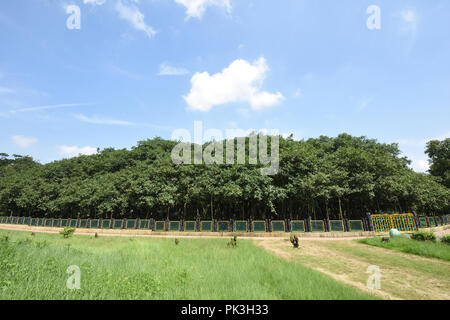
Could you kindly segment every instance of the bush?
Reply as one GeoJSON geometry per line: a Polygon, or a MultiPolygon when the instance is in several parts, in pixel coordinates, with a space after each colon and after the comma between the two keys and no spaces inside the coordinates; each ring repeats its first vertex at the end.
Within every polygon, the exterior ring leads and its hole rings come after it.
{"type": "Polygon", "coordinates": [[[421,241],[436,241],[436,237],[433,232],[432,232],[419,231],[412,234],[411,239],[421,241]]]}
{"type": "Polygon", "coordinates": [[[450,235],[445,235],[447,236],[443,236],[440,240],[441,242],[446,244],[450,244],[450,235]]]}
{"type": "Polygon", "coordinates": [[[66,227],[64,229],[60,231],[61,232],[59,233],[63,235],[63,238],[69,238],[75,231],[75,229],[74,228],[66,227]]]}
{"type": "Polygon", "coordinates": [[[236,248],[237,246],[237,237],[235,236],[227,243],[227,247],[229,247],[236,248]]]}
{"type": "Polygon", "coordinates": [[[295,235],[291,235],[290,237],[290,241],[292,244],[294,248],[299,248],[299,240],[297,236],[295,235]]]}

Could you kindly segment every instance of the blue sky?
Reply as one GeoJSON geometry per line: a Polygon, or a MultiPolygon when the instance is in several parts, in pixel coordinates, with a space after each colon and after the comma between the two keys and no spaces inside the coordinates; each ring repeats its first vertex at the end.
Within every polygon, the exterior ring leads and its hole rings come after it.
{"type": "Polygon", "coordinates": [[[364,135],[385,142],[399,142],[402,150],[412,161],[416,171],[426,171],[425,141],[450,137],[450,35],[450,1],[314,0],[251,1],[246,0],[18,0],[0,2],[0,152],[27,154],[44,163],[81,153],[93,153],[97,147],[131,148],[137,141],[158,136],[170,139],[174,129],[185,128],[192,132],[194,120],[202,120],[205,128],[277,129],[282,133],[293,133],[296,139],[338,134],[344,132],[357,136],[364,135]],[[366,11],[371,4],[380,7],[380,29],[368,29],[366,22],[370,15],[366,11]],[[80,29],[69,29],[66,22],[72,14],[65,12],[72,4],[80,8],[80,29]]]}

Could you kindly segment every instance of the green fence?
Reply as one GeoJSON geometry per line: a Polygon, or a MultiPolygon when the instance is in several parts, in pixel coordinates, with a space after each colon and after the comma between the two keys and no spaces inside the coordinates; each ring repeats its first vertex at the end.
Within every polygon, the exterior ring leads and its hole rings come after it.
{"type": "Polygon", "coordinates": [[[155,224],[155,231],[165,231],[165,221],[156,221],[155,224]]]}
{"type": "MultiPolygon", "coordinates": [[[[21,225],[53,227],[91,228],[95,229],[99,228],[108,229],[150,229],[150,219],[145,219],[140,220],[134,219],[127,219],[126,222],[122,219],[117,219],[113,220],[107,219],[102,220],[96,219],[62,219],[22,217],[0,216],[0,224],[16,224],[21,225]]],[[[371,215],[373,230],[379,232],[388,232],[391,228],[395,228],[402,232],[411,232],[416,230],[416,222],[413,214],[385,214],[381,215],[371,215]]],[[[266,220],[252,220],[250,226],[248,220],[235,220],[232,225],[230,220],[221,220],[217,222],[217,232],[229,232],[232,230],[236,232],[247,232],[251,229],[252,232],[267,232],[268,228],[266,220]]],[[[198,227],[195,221],[185,221],[183,229],[180,221],[169,221],[167,226],[169,231],[176,232],[183,230],[187,232],[196,232],[198,228],[202,232],[213,232],[213,222],[209,220],[200,221],[198,227]]],[[[423,216],[418,218],[420,228],[434,227],[450,224],[450,215],[442,215],[444,216],[429,217],[423,216]]],[[[289,229],[284,220],[274,220],[269,222],[271,232],[285,232],[289,229]]],[[[307,229],[303,220],[290,220],[290,232],[305,232],[307,229]]],[[[309,231],[316,232],[323,232],[327,229],[323,220],[310,220],[309,231]]],[[[329,231],[334,232],[342,232],[346,230],[343,220],[329,220],[329,231]]],[[[364,231],[364,225],[362,220],[348,220],[348,231],[364,231]]],[[[165,221],[156,221],[154,226],[156,231],[166,231],[165,221]]]]}
{"type": "Polygon", "coordinates": [[[187,232],[195,232],[196,230],[196,221],[185,221],[184,224],[184,231],[187,232]]]}
{"type": "Polygon", "coordinates": [[[324,232],[325,230],[324,221],[322,220],[311,220],[310,223],[310,230],[313,232],[324,232]]]}
{"type": "Polygon", "coordinates": [[[305,224],[303,220],[291,220],[291,232],[305,232],[305,224]]]}
{"type": "Polygon", "coordinates": [[[89,224],[89,228],[95,229],[99,229],[99,219],[91,219],[89,224]]]}
{"type": "Polygon", "coordinates": [[[420,228],[427,228],[428,226],[427,222],[427,218],[425,217],[419,217],[420,228]]]}
{"type": "Polygon", "coordinates": [[[218,226],[217,229],[218,227],[218,232],[229,232],[230,230],[230,222],[228,221],[218,221],[217,226],[218,226]]]}
{"type": "Polygon", "coordinates": [[[335,231],[342,232],[344,231],[344,224],[342,220],[331,220],[329,221],[330,231],[335,232],[335,231]]]}
{"type": "Polygon", "coordinates": [[[121,219],[114,219],[113,222],[113,229],[123,229],[123,225],[124,221],[121,219]]]}
{"type": "Polygon", "coordinates": [[[264,221],[252,221],[252,231],[255,232],[265,232],[266,230],[266,222],[264,221]]]}
{"type": "Polygon", "coordinates": [[[433,217],[428,217],[429,226],[432,227],[436,227],[436,225],[435,221],[433,217]]]}
{"type": "Polygon", "coordinates": [[[126,220],[126,224],[125,228],[128,229],[136,229],[136,219],[128,219],[126,220]]]}
{"type": "Polygon", "coordinates": [[[272,232],[285,232],[285,221],[271,221],[271,228],[272,232]]]}
{"type": "Polygon", "coordinates": [[[146,219],[142,219],[144,220],[139,220],[139,229],[150,229],[150,220],[146,219]]]}
{"type": "Polygon", "coordinates": [[[101,228],[104,229],[110,229],[111,227],[111,220],[109,219],[102,219],[101,224],[101,228]]]}
{"type": "Polygon", "coordinates": [[[363,222],[362,220],[349,220],[349,231],[364,231],[363,222]]]}
{"type": "Polygon", "coordinates": [[[181,231],[181,223],[178,221],[170,221],[169,224],[169,231],[173,231],[171,232],[177,231],[181,231]]]}
{"type": "Polygon", "coordinates": [[[237,232],[247,232],[248,230],[248,221],[244,220],[238,220],[234,221],[234,231],[237,232]]]}
{"type": "Polygon", "coordinates": [[[201,221],[200,224],[200,231],[203,232],[212,232],[213,230],[213,225],[212,221],[201,221]]]}

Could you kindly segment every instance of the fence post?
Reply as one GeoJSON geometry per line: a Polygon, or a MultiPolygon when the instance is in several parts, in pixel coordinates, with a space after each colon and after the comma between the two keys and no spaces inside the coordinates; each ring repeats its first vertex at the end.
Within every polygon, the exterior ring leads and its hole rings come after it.
{"type": "Polygon", "coordinates": [[[349,222],[347,218],[343,218],[344,233],[345,232],[349,232],[349,222]]]}
{"type": "Polygon", "coordinates": [[[330,229],[329,218],[325,218],[324,221],[325,228],[324,228],[325,230],[323,231],[328,232],[332,231],[330,229]]]}
{"type": "Polygon", "coordinates": [[[416,212],[414,211],[413,210],[414,220],[416,225],[416,229],[419,230],[420,226],[420,222],[416,212]]]}
{"type": "Polygon", "coordinates": [[[311,229],[311,216],[308,216],[308,217],[305,222],[305,231],[308,232],[313,232],[309,229],[311,229]]]}
{"type": "Polygon", "coordinates": [[[373,228],[373,224],[371,214],[372,213],[368,212],[366,214],[367,219],[368,227],[369,230],[367,231],[374,231],[373,228]]]}

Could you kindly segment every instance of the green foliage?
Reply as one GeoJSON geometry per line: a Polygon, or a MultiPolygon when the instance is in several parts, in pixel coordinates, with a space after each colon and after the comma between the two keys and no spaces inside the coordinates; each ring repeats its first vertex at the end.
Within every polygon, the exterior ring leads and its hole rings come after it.
{"type": "Polygon", "coordinates": [[[442,237],[441,236],[440,242],[445,244],[450,245],[450,235],[446,235],[442,237]]]}
{"type": "Polygon", "coordinates": [[[358,240],[358,242],[370,245],[398,251],[406,253],[432,258],[442,259],[443,260],[450,261],[450,250],[447,244],[437,242],[427,241],[418,241],[410,239],[406,237],[398,237],[390,238],[388,242],[383,242],[377,237],[369,238],[358,240]]]}
{"type": "Polygon", "coordinates": [[[359,220],[364,212],[413,212],[436,215],[447,213],[450,209],[450,190],[441,184],[442,178],[414,172],[407,167],[408,160],[399,156],[401,152],[396,144],[384,144],[372,139],[342,134],[334,138],[324,136],[314,139],[295,141],[291,138],[280,138],[280,170],[275,176],[261,176],[259,165],[174,165],[171,160],[171,151],[177,142],[157,138],[140,142],[130,150],[107,148],[94,155],[76,157],[41,165],[26,157],[0,155],[0,212],[14,213],[32,217],[130,219],[148,217],[149,212],[154,220],[192,220],[233,219],[237,220],[270,218],[280,220],[287,218],[297,220],[312,216],[314,221],[327,217],[335,221],[344,218],[359,220]]]}
{"type": "Polygon", "coordinates": [[[64,229],[60,231],[60,234],[63,235],[64,238],[69,238],[75,231],[75,229],[70,227],[65,227],[64,229]]]}
{"type": "Polygon", "coordinates": [[[233,236],[232,240],[231,238],[230,241],[227,243],[227,247],[236,248],[237,246],[237,236],[233,236]]]}
{"type": "Polygon", "coordinates": [[[178,241],[180,240],[176,238],[175,241],[175,245],[178,245],[180,241],[178,241]]]}
{"type": "Polygon", "coordinates": [[[441,180],[443,184],[450,188],[450,138],[447,138],[441,141],[437,140],[428,141],[426,151],[430,159],[430,167],[429,172],[433,175],[437,177],[441,180]]]}
{"type": "Polygon", "coordinates": [[[436,237],[434,233],[433,232],[417,231],[411,235],[411,239],[421,241],[436,241],[436,237]]]}

